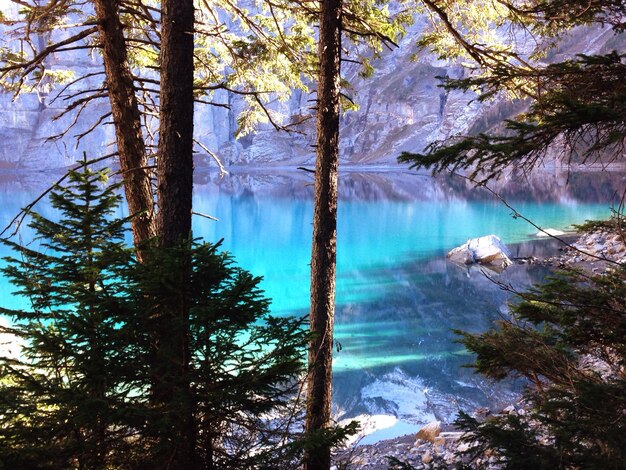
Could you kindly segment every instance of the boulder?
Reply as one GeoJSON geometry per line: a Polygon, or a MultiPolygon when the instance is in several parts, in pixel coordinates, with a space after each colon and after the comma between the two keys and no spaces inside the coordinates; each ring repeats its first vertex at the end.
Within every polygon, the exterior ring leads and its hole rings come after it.
{"type": "Polygon", "coordinates": [[[438,437],[441,432],[441,422],[437,421],[434,421],[427,424],[421,429],[418,432],[415,437],[417,441],[418,440],[428,441],[429,442],[434,443],[436,438],[438,437]]]}
{"type": "Polygon", "coordinates": [[[468,246],[469,241],[465,244],[455,248],[448,252],[447,257],[453,262],[460,264],[470,265],[476,262],[472,253],[469,251],[468,246]]]}
{"type": "Polygon", "coordinates": [[[456,263],[469,265],[474,263],[497,266],[503,268],[512,264],[510,259],[511,253],[504,243],[495,235],[489,235],[477,238],[470,239],[464,244],[450,251],[447,256],[452,261],[456,263]]]}

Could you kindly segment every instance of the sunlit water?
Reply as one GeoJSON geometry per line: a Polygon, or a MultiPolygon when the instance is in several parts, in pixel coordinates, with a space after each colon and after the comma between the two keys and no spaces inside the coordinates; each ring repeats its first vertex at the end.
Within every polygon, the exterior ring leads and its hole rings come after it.
{"type": "MultiPolygon", "coordinates": [[[[483,330],[506,311],[507,294],[481,273],[454,266],[445,260],[445,252],[470,238],[494,233],[524,256],[552,248],[543,243],[519,244],[533,239],[537,229],[521,219],[512,217],[511,210],[487,194],[457,188],[447,182],[414,175],[370,175],[342,174],[338,230],[338,261],[334,403],[338,419],[366,415],[391,427],[368,438],[374,440],[406,432],[431,419],[451,420],[458,409],[470,410],[478,406],[496,406],[511,399],[514,386],[489,384],[460,366],[470,359],[457,343],[451,329],[483,330]]],[[[218,222],[198,216],[194,219],[194,235],[213,242],[223,239],[222,248],[234,254],[239,265],[264,278],[262,286],[272,301],[272,311],[279,315],[305,315],[308,307],[312,204],[310,180],[304,175],[244,174],[222,179],[210,174],[196,180],[194,210],[216,217],[218,222]]],[[[533,201],[531,193],[512,193],[510,201],[517,211],[544,228],[566,229],[575,223],[609,216],[609,202],[602,197],[609,191],[591,192],[588,199],[571,190],[554,188],[551,195],[542,193],[543,202],[533,201]]],[[[3,226],[42,189],[6,177],[0,188],[0,220],[3,226]]],[[[522,288],[543,278],[546,269],[516,265],[496,278],[522,288]]],[[[11,289],[4,279],[0,280],[3,307],[16,307],[22,300],[8,295],[11,289]]],[[[45,216],[55,217],[45,200],[36,209],[45,216]]],[[[23,225],[19,233],[24,241],[33,236],[23,225]]]]}

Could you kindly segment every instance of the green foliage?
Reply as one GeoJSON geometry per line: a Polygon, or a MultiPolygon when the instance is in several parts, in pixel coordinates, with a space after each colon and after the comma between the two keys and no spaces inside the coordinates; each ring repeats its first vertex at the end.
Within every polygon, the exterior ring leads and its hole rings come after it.
{"type": "MultiPolygon", "coordinates": [[[[305,371],[303,357],[309,334],[302,328],[303,320],[291,317],[281,318],[271,316],[268,312],[269,301],[262,296],[258,286],[260,279],[235,266],[229,254],[218,252],[219,245],[195,244],[191,249],[192,274],[189,283],[182,286],[172,273],[177,273],[190,248],[184,245],[169,249],[152,251],[144,264],[137,267],[138,281],[133,290],[136,304],[141,306],[140,318],[147,319],[140,331],[162,332],[163,325],[171,329],[171,319],[163,322],[158,305],[186,298],[190,301],[189,317],[186,322],[191,360],[186,380],[190,383],[198,429],[197,449],[206,466],[223,469],[277,467],[293,455],[289,446],[296,436],[295,432],[289,435],[289,422],[299,410],[294,400],[300,377],[305,371]],[[144,297],[154,298],[157,302],[145,302],[144,297]]],[[[148,435],[161,435],[168,432],[168,419],[178,411],[175,402],[171,409],[160,409],[148,425],[148,435]]]]}
{"type": "Polygon", "coordinates": [[[623,31],[626,8],[623,1],[599,0],[588,2],[567,2],[553,0],[545,2],[497,2],[497,7],[489,11],[487,3],[475,2],[469,8],[458,8],[455,1],[443,8],[436,2],[424,2],[433,13],[434,29],[423,38],[422,44],[447,59],[470,59],[474,68],[470,75],[459,79],[445,79],[444,88],[476,92],[481,102],[499,96],[526,100],[529,110],[506,122],[501,129],[488,134],[454,136],[448,141],[436,142],[420,153],[404,152],[398,159],[415,167],[431,168],[436,172],[448,169],[471,171],[473,178],[485,181],[501,173],[504,168],[513,164],[527,171],[539,164],[549,150],[570,163],[619,160],[623,157],[623,148],[626,135],[626,80],[626,52],[622,46],[616,51],[594,55],[572,54],[564,60],[546,65],[546,55],[571,28],[581,25],[611,25],[616,32],[623,31]]]}
{"type": "Polygon", "coordinates": [[[305,366],[303,358],[308,335],[299,319],[271,317],[267,302],[258,287],[259,279],[234,265],[231,256],[219,252],[219,244],[195,243],[169,249],[149,248],[145,264],[138,264],[124,242],[126,220],[114,217],[120,202],[116,186],[104,186],[105,173],[93,172],[87,167],[70,173],[69,185],[55,188],[50,203],[62,213],[57,222],[32,213],[31,226],[38,236],[29,248],[7,241],[19,254],[3,271],[32,305],[29,310],[0,309],[0,313],[11,316],[13,326],[0,328],[1,333],[11,334],[24,345],[18,357],[0,357],[0,449],[0,468],[144,468],[165,465],[152,457],[158,454],[159,440],[178,411],[176,399],[165,405],[154,405],[151,399],[153,340],[162,323],[160,305],[183,297],[190,300],[190,316],[184,322],[191,359],[182,380],[191,386],[196,433],[196,449],[206,468],[276,468],[292,466],[294,433],[289,431],[299,409],[293,398],[305,366]],[[184,285],[173,275],[182,261],[191,259],[191,280],[184,285]]]}
{"type": "MultiPolygon", "coordinates": [[[[544,72],[551,79],[550,88],[537,100],[532,102],[530,110],[516,119],[505,121],[505,133],[498,135],[481,134],[474,137],[463,137],[451,142],[435,142],[422,154],[403,153],[399,161],[410,162],[414,166],[432,167],[435,171],[472,169],[474,178],[480,174],[484,181],[491,178],[513,163],[529,171],[539,163],[551,145],[561,142],[566,147],[563,151],[576,161],[585,163],[599,154],[608,155],[615,159],[621,158],[621,146],[626,134],[626,117],[624,104],[626,100],[626,86],[623,79],[626,75],[626,56],[613,52],[603,56],[579,56],[574,60],[548,66],[544,72]]],[[[447,86],[462,88],[466,90],[478,83],[486,83],[483,79],[470,78],[453,82],[448,81],[447,86]]]]}
{"type": "Polygon", "coordinates": [[[623,216],[614,215],[608,219],[604,220],[587,220],[581,224],[575,224],[574,227],[577,231],[585,233],[586,232],[592,232],[598,230],[602,230],[612,232],[619,232],[624,225],[626,221],[623,216]]]}
{"type": "Polygon", "coordinates": [[[499,328],[482,334],[463,333],[463,344],[478,356],[474,368],[480,373],[496,379],[519,376],[527,378],[530,383],[524,395],[528,405],[526,414],[495,415],[480,423],[463,413],[457,423],[469,433],[464,440],[474,443],[466,454],[476,456],[489,448],[506,469],[588,468],[621,469],[626,458],[626,425],[623,418],[626,407],[626,268],[620,267],[609,274],[592,276],[576,271],[563,272],[546,284],[521,295],[521,302],[513,307],[513,322],[501,322],[499,328]]]}
{"type": "Polygon", "coordinates": [[[136,408],[142,403],[135,390],[135,369],[140,359],[129,348],[129,305],[125,298],[126,277],[134,264],[132,253],[123,244],[124,220],[111,217],[120,201],[114,186],[101,188],[106,176],[86,169],[82,172],[71,172],[69,187],[57,187],[51,195],[51,205],[61,211],[61,220],[55,222],[33,213],[30,225],[37,234],[38,249],[23,247],[6,240],[22,257],[10,258],[8,267],[3,270],[17,288],[17,292],[30,300],[31,310],[0,310],[2,314],[12,316],[13,326],[1,329],[17,338],[23,346],[19,357],[0,358],[0,367],[5,380],[0,388],[0,429],[1,461],[5,468],[69,468],[80,465],[90,468],[100,467],[99,462],[121,463],[121,454],[130,450],[131,425],[138,419],[136,408]],[[119,453],[116,460],[108,455],[115,444],[119,453]],[[124,430],[117,427],[125,422],[124,430]]]}
{"type": "Polygon", "coordinates": [[[323,428],[313,430],[308,432],[306,438],[295,442],[290,446],[291,452],[299,456],[304,453],[315,454],[318,450],[322,450],[344,444],[350,436],[356,434],[360,428],[358,421],[350,421],[346,426],[335,425],[323,428]]]}

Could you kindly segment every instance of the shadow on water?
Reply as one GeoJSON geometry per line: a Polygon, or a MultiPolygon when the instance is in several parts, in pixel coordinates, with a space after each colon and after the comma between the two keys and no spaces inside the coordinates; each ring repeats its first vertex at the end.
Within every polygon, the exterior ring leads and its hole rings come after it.
{"type": "MultiPolygon", "coordinates": [[[[451,422],[459,409],[470,411],[477,407],[497,408],[510,403],[520,390],[521,384],[512,382],[494,383],[483,379],[464,366],[472,359],[456,341],[455,329],[476,332],[485,331],[496,320],[508,318],[507,306],[512,296],[493,281],[506,284],[520,290],[542,281],[549,271],[542,265],[516,264],[499,274],[474,267],[470,269],[449,262],[442,256],[434,259],[410,261],[387,269],[380,268],[367,273],[369,286],[377,286],[380,280],[384,291],[375,301],[339,303],[336,316],[336,337],[342,347],[335,357],[334,400],[340,417],[347,418],[362,415],[390,414],[407,423],[417,423],[435,419],[451,422]]],[[[552,254],[558,249],[558,242],[544,241],[522,244],[511,247],[517,256],[542,256],[552,254]]]]}

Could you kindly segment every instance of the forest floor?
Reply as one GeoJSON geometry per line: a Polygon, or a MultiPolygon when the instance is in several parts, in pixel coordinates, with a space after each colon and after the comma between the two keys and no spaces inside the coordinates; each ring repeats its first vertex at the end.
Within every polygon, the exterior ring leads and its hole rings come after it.
{"type": "MultiPolygon", "coordinates": [[[[463,433],[450,425],[442,425],[436,422],[427,424],[420,432],[366,445],[354,445],[337,453],[335,460],[334,470],[380,470],[395,469],[399,470],[455,468],[460,461],[457,453],[468,449],[467,445],[460,440],[463,433]]],[[[626,244],[623,234],[613,233],[605,229],[597,229],[579,235],[553,255],[542,259],[530,258],[522,262],[542,264],[559,269],[571,267],[599,274],[606,271],[615,269],[616,263],[626,263],[626,244]]],[[[494,457],[487,455],[472,464],[477,468],[499,469],[494,457]]],[[[498,414],[525,413],[524,403],[517,403],[500,410],[498,414]]],[[[475,415],[487,415],[490,411],[483,409],[475,410],[475,415]]]]}

